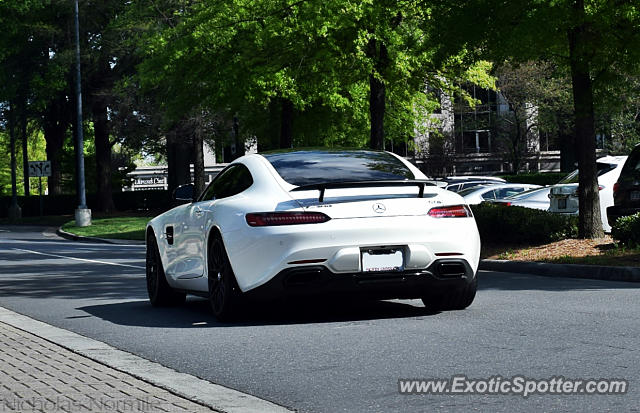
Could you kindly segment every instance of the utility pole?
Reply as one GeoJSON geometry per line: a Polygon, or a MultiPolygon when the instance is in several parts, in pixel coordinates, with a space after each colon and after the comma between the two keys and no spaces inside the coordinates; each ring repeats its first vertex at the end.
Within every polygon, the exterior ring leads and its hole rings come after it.
{"type": "Polygon", "coordinates": [[[82,102],[81,85],[80,41],[79,32],[79,11],[78,0],[75,0],[75,30],[76,52],[76,84],[77,120],[76,147],[77,177],[78,183],[77,187],[79,207],[75,210],[75,218],[76,226],[81,227],[91,226],[91,211],[86,204],[85,175],[84,171],[83,134],[82,102]]]}

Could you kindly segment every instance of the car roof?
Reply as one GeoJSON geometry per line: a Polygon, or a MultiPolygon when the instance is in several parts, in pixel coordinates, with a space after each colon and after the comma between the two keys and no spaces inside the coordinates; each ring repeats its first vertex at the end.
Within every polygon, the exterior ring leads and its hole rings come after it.
{"type": "Polygon", "coordinates": [[[453,183],[454,181],[458,182],[479,181],[489,181],[506,182],[504,178],[488,176],[450,176],[442,179],[442,180],[453,183]]]}
{"type": "Polygon", "coordinates": [[[599,158],[596,160],[597,162],[615,164],[620,164],[625,162],[628,157],[629,156],[606,156],[599,158]]]}
{"type": "Polygon", "coordinates": [[[481,185],[477,187],[472,187],[478,189],[486,188],[497,189],[507,187],[511,187],[518,186],[534,188],[542,188],[540,187],[542,186],[533,184],[513,183],[499,183],[495,184],[489,184],[481,185]]]}

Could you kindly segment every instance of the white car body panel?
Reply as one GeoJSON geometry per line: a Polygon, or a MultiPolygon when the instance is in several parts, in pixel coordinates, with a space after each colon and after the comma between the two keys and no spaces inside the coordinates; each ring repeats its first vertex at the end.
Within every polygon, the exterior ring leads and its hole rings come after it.
{"type": "Polygon", "coordinates": [[[533,209],[537,209],[547,211],[549,208],[550,201],[548,195],[550,191],[550,187],[543,187],[528,191],[528,192],[497,200],[493,202],[500,203],[508,203],[512,206],[518,206],[533,209]]]}
{"type": "MultiPolygon", "coordinates": [[[[252,153],[236,160],[227,167],[240,163],[248,168],[253,178],[253,184],[241,193],[225,198],[181,205],[151,220],[147,227],[155,236],[168,283],[171,287],[191,292],[207,293],[208,289],[207,266],[207,245],[212,230],[219,230],[239,287],[244,293],[267,283],[283,270],[291,268],[294,261],[318,260],[335,274],[361,272],[361,248],[387,246],[399,247],[404,251],[406,269],[426,268],[433,263],[438,253],[455,253],[456,257],[467,261],[475,275],[480,258],[480,240],[474,218],[434,218],[426,214],[433,207],[465,204],[459,195],[434,186],[425,186],[423,198],[417,198],[419,186],[334,189],[326,189],[324,202],[319,202],[319,190],[290,192],[297,187],[285,181],[265,157],[252,153]],[[322,212],[331,218],[328,222],[313,224],[251,227],[246,223],[245,214],[275,211],[295,211],[322,212]],[[165,231],[170,226],[174,227],[174,245],[169,245],[165,231]],[[385,210],[377,213],[373,208],[374,203],[383,203],[385,210]]],[[[396,156],[412,171],[417,180],[427,179],[417,168],[402,158],[396,156]]]]}

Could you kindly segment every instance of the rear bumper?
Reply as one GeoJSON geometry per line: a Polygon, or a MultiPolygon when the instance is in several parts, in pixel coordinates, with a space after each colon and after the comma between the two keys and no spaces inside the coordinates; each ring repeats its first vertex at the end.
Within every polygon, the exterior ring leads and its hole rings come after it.
{"type": "Polygon", "coordinates": [[[245,293],[249,298],[261,300],[279,297],[334,296],[346,295],[379,299],[406,298],[419,298],[429,295],[454,291],[463,288],[474,280],[475,274],[468,262],[463,259],[437,259],[427,269],[398,272],[366,273],[334,273],[324,265],[294,267],[283,270],[268,282],[245,293]]]}
{"type": "Polygon", "coordinates": [[[640,212],[640,207],[626,207],[618,205],[616,207],[615,205],[607,208],[606,213],[607,211],[607,217],[610,225],[613,225],[618,218],[624,216],[634,215],[636,213],[640,212]]]}
{"type": "Polygon", "coordinates": [[[412,271],[427,269],[442,254],[456,254],[456,258],[465,259],[476,272],[480,253],[480,240],[474,218],[436,218],[425,216],[370,217],[346,219],[334,219],[321,224],[263,227],[252,228],[232,233],[222,233],[232,267],[241,290],[247,292],[269,282],[277,275],[293,266],[295,262],[310,260],[326,267],[334,274],[350,274],[362,271],[360,251],[367,248],[392,247],[403,247],[405,251],[405,269],[412,271]]]}

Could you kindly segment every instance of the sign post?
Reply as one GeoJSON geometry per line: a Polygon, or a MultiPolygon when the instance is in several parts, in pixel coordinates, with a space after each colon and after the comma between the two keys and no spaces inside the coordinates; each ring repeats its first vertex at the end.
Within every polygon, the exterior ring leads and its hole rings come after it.
{"type": "Polygon", "coordinates": [[[51,176],[51,161],[29,161],[29,177],[39,177],[39,210],[40,216],[43,216],[43,210],[42,187],[42,177],[44,176],[48,177],[51,176]]]}

